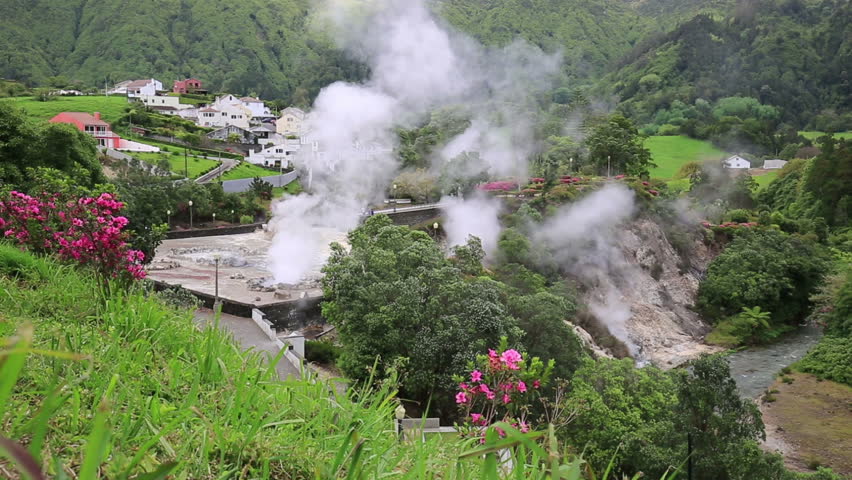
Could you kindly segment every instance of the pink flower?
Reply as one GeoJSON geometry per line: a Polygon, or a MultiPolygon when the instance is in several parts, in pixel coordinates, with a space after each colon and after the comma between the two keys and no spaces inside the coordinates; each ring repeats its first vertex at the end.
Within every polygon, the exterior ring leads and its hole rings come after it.
{"type": "Polygon", "coordinates": [[[480,382],[482,378],[482,374],[479,370],[475,370],[471,372],[471,381],[474,382],[480,382]]]}
{"type": "Polygon", "coordinates": [[[487,384],[483,383],[479,385],[479,391],[482,393],[490,393],[490,390],[487,384]]]}
{"type": "Polygon", "coordinates": [[[467,390],[469,388],[468,384],[467,384],[463,382],[459,384],[459,389],[463,390],[467,390]]]}
{"type": "Polygon", "coordinates": [[[517,385],[517,390],[522,393],[526,392],[527,390],[526,384],[522,381],[519,381],[517,385]]]}
{"type": "Polygon", "coordinates": [[[503,394],[502,399],[503,403],[506,404],[510,403],[511,400],[509,395],[507,394],[503,394]]]}
{"type": "Polygon", "coordinates": [[[464,392],[460,392],[458,393],[457,393],[455,398],[457,404],[464,404],[468,402],[469,400],[468,396],[464,392]]]}
{"type": "Polygon", "coordinates": [[[534,389],[538,389],[541,385],[540,381],[539,380],[535,380],[533,383],[533,387],[534,389]]]}
{"type": "Polygon", "coordinates": [[[488,391],[486,394],[486,398],[489,400],[493,400],[495,397],[495,393],[491,391],[488,391]]]}
{"type": "Polygon", "coordinates": [[[522,357],[520,353],[513,349],[510,349],[503,352],[500,358],[505,365],[511,370],[517,370],[520,368],[516,363],[522,361],[522,357]]]}
{"type": "Polygon", "coordinates": [[[529,432],[530,429],[529,424],[525,423],[526,422],[521,422],[520,425],[520,430],[522,433],[526,433],[529,432]]]}
{"type": "Polygon", "coordinates": [[[478,425],[483,424],[485,423],[484,419],[482,415],[478,413],[471,413],[471,417],[473,425],[478,425]]]}

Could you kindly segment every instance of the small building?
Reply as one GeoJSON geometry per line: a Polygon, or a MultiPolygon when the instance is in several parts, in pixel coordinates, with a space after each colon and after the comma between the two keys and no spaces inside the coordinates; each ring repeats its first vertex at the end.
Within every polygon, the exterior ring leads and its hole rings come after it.
{"type": "Polygon", "coordinates": [[[303,129],[303,125],[306,115],[304,111],[295,107],[288,107],[282,111],[280,116],[276,122],[276,130],[279,134],[293,136],[293,135],[298,136],[302,134],[303,129]]]}
{"type": "Polygon", "coordinates": [[[172,93],[185,94],[205,94],[208,92],[203,89],[202,82],[199,80],[193,78],[189,78],[184,80],[176,80],[173,85],[172,93]]]}
{"type": "Polygon", "coordinates": [[[144,96],[154,96],[159,91],[163,91],[163,83],[157,80],[152,78],[151,79],[137,80],[132,81],[127,87],[127,94],[128,98],[140,98],[144,96]]]}
{"type": "Polygon", "coordinates": [[[284,143],[285,137],[277,133],[274,125],[263,123],[262,124],[250,127],[250,131],[255,135],[255,143],[263,145],[284,143]]]}
{"type": "Polygon", "coordinates": [[[107,90],[106,94],[109,95],[115,94],[118,95],[127,95],[127,88],[134,80],[127,80],[118,83],[114,85],[112,89],[107,90]]]}
{"type": "Polygon", "coordinates": [[[160,113],[171,115],[178,115],[179,110],[186,110],[194,107],[191,105],[180,103],[180,98],[176,96],[157,95],[153,96],[147,95],[142,95],[139,99],[145,106],[160,113]]]}
{"type": "Polygon", "coordinates": [[[111,126],[106,122],[101,120],[99,111],[92,114],[80,112],[62,112],[49,120],[50,123],[66,123],[75,126],[79,131],[84,132],[92,136],[100,147],[121,150],[147,152],[159,152],[159,148],[152,146],[122,139],[118,135],[111,131],[111,126]]]}
{"type": "Polygon", "coordinates": [[[301,148],[301,142],[298,140],[285,140],[285,142],[280,144],[265,148],[257,152],[251,152],[245,160],[253,164],[278,168],[287,167],[292,165],[292,161],[301,148]]]}
{"type": "Polygon", "coordinates": [[[787,161],[780,159],[771,159],[769,160],[765,160],[762,169],[781,169],[786,165],[787,161]]]}
{"type": "Polygon", "coordinates": [[[724,160],[723,164],[724,168],[733,169],[747,169],[751,168],[751,162],[748,160],[738,155],[734,155],[724,160]]]}
{"type": "Polygon", "coordinates": [[[67,96],[82,96],[83,94],[81,91],[73,89],[68,90],[62,89],[50,92],[50,95],[67,96]]]}
{"type": "Polygon", "coordinates": [[[264,119],[274,119],[275,117],[271,112],[268,107],[266,107],[263,101],[257,98],[251,97],[243,97],[238,100],[251,112],[253,122],[262,123],[264,119]]]}
{"type": "Polygon", "coordinates": [[[208,133],[206,136],[211,139],[225,141],[223,142],[228,142],[232,135],[236,135],[240,138],[236,143],[249,144],[255,143],[255,136],[253,132],[249,130],[233,125],[229,125],[208,133]]]}

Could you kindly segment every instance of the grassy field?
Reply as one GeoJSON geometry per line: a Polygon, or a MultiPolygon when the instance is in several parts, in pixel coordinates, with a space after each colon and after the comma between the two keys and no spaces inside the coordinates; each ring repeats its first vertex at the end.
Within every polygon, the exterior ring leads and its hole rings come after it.
{"type": "Polygon", "coordinates": [[[50,101],[44,102],[38,101],[31,97],[17,97],[10,99],[18,106],[26,110],[30,116],[36,119],[47,120],[62,112],[84,112],[89,113],[100,112],[103,120],[109,123],[117,121],[124,113],[124,109],[129,106],[127,99],[121,96],[90,96],[64,97],[60,96],[50,101]]]}
{"type": "Polygon", "coordinates": [[[295,195],[303,191],[300,183],[298,178],[289,184],[283,187],[274,187],[272,194],[273,198],[278,198],[282,197],[285,193],[291,195],[295,195]]]}
{"type": "Polygon", "coordinates": [[[233,180],[249,178],[260,177],[275,175],[278,173],[277,171],[266,169],[247,162],[241,162],[237,167],[225,173],[221,178],[221,180],[233,180]]]}
{"type": "MultiPolygon", "coordinates": [[[[800,131],[798,133],[808,139],[813,140],[826,134],[824,132],[814,131],[800,131]]],[[[841,138],[849,140],[852,139],[852,132],[841,132],[833,134],[835,138],[841,138]]]]}
{"type": "Polygon", "coordinates": [[[644,144],[651,152],[652,158],[657,167],[651,170],[651,177],[665,179],[672,179],[683,164],[693,161],[700,161],[720,159],[727,154],[713,146],[710,142],[694,139],[684,136],[652,136],[647,139],[644,144]]]}
{"type": "Polygon", "coordinates": [[[758,190],[762,189],[769,185],[779,174],[779,170],[772,170],[758,176],[753,176],[753,178],[758,185],[758,190]]]}
{"type": "Polygon", "coordinates": [[[786,377],[793,380],[790,384],[777,380],[770,388],[776,401],[762,404],[762,409],[768,437],[779,437],[794,450],[786,456],[801,468],[811,469],[817,465],[830,467],[842,475],[852,475],[852,432],[852,388],[839,383],[818,380],[814,375],[793,373],[786,377]]]}
{"type": "Polygon", "coordinates": [[[187,158],[186,164],[183,155],[177,156],[169,154],[157,153],[131,153],[132,156],[148,163],[155,165],[164,157],[168,159],[170,166],[170,171],[177,175],[184,176],[185,170],[185,164],[188,171],[188,176],[193,179],[197,178],[211,169],[219,165],[218,161],[193,156],[187,158]]]}

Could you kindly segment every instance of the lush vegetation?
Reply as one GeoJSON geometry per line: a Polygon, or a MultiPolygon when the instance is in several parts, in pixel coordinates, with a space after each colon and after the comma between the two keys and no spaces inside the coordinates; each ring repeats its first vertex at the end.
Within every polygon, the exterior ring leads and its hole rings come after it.
{"type": "Polygon", "coordinates": [[[39,123],[30,121],[23,111],[7,101],[0,101],[0,183],[12,188],[23,189],[33,184],[34,179],[32,171],[38,168],[50,168],[69,175],[78,186],[92,187],[105,181],[97,153],[95,141],[91,136],[79,131],[71,125],[39,123]]]}

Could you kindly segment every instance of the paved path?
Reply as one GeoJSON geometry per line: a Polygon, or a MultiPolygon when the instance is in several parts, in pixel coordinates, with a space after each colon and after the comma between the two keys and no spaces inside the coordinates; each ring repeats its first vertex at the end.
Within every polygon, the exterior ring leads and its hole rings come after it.
{"type": "Polygon", "coordinates": [[[239,160],[225,157],[220,159],[220,165],[211,171],[199,177],[195,181],[200,184],[207,183],[226,173],[230,170],[234,168],[239,164],[239,160]]]}
{"type": "MultiPolygon", "coordinates": [[[[267,353],[267,360],[275,357],[279,352],[277,347],[255,324],[251,319],[222,313],[219,320],[219,325],[221,329],[233,334],[234,338],[244,351],[253,350],[267,353]]],[[[300,378],[300,372],[288,361],[282,357],[276,366],[279,376],[282,380],[290,376],[300,378]]],[[[211,325],[214,321],[213,310],[203,308],[195,312],[195,324],[202,326],[211,325]]]]}

